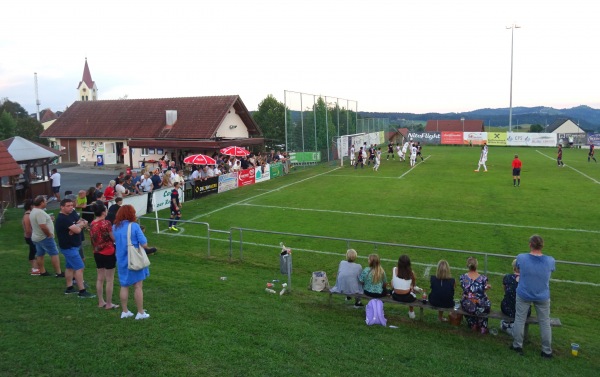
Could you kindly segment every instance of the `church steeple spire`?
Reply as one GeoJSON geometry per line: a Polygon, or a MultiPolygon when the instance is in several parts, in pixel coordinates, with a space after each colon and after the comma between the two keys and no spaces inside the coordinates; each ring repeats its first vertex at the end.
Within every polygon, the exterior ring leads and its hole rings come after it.
{"type": "Polygon", "coordinates": [[[84,101],[88,101],[92,100],[93,101],[97,100],[97,88],[95,83],[92,79],[86,56],[82,79],[79,84],[77,88],[79,93],[78,100],[84,101]]]}

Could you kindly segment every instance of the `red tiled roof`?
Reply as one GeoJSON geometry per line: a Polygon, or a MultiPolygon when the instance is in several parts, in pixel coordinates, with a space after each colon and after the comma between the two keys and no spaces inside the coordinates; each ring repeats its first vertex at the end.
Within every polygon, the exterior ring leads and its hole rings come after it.
{"type": "Polygon", "coordinates": [[[250,137],[261,137],[262,133],[238,95],[225,96],[143,99],[110,100],[92,101],[76,101],[40,136],[44,137],[69,138],[146,139],[171,140],[210,139],[215,137],[215,133],[232,106],[246,125],[250,137]],[[177,120],[172,127],[166,128],[166,110],[177,110],[177,120]]]}
{"type": "Polygon", "coordinates": [[[458,131],[471,132],[484,132],[484,124],[483,120],[465,119],[464,122],[460,120],[428,120],[425,129],[426,132],[458,131]]]}
{"type": "Polygon", "coordinates": [[[86,57],[83,74],[82,81],[79,83],[78,88],[80,88],[82,83],[85,82],[88,87],[89,88],[93,88],[94,84],[94,82],[91,77],[91,75],[87,61],[86,57]]]}
{"type": "Polygon", "coordinates": [[[45,109],[43,110],[42,111],[42,115],[40,121],[40,123],[44,123],[52,120],[57,119],[57,118],[56,114],[49,109],[45,109]]]}
{"type": "Polygon", "coordinates": [[[0,142],[0,177],[12,176],[19,175],[23,173],[23,171],[8,151],[7,147],[4,143],[0,142]]]}

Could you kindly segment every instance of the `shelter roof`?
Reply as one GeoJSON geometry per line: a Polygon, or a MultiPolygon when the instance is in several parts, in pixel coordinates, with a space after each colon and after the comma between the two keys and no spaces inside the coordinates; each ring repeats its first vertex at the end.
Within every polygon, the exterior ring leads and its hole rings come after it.
{"type": "Polygon", "coordinates": [[[28,140],[18,136],[7,139],[2,142],[14,160],[18,162],[54,158],[65,153],[28,140]]]}
{"type": "Polygon", "coordinates": [[[8,151],[6,146],[4,143],[0,143],[0,177],[13,176],[22,174],[24,172],[21,168],[17,163],[13,157],[8,151]]]}

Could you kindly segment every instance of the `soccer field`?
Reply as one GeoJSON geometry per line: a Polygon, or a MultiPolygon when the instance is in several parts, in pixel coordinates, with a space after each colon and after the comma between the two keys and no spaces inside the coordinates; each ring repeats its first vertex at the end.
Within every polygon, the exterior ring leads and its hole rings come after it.
{"type": "MultiPolygon", "coordinates": [[[[369,373],[374,366],[368,360],[385,359],[377,367],[382,374],[441,375],[489,374],[524,375],[594,375],[600,366],[596,298],[600,284],[598,271],[600,235],[595,215],[600,209],[594,198],[600,188],[600,165],[587,162],[587,150],[564,150],[565,168],[557,168],[554,149],[490,147],[486,173],[474,173],[479,157],[479,147],[423,147],[425,161],[410,169],[407,162],[383,159],[379,171],[325,163],[312,168],[297,168],[284,177],[184,203],[180,233],[166,231],[166,222],[160,221],[158,234],[150,214],[141,220],[151,244],[160,250],[151,260],[151,277],[144,283],[145,305],[152,317],[143,323],[120,321],[117,314],[98,310],[93,302],[62,297],[63,279],[46,280],[25,276],[25,247],[20,237],[20,211],[12,210],[0,231],[0,260],[7,268],[0,296],[9,309],[1,326],[0,365],[4,375],[107,375],[312,375],[355,375],[369,373]],[[502,295],[502,275],[510,272],[514,255],[528,251],[527,240],[534,233],[545,238],[545,252],[559,261],[551,283],[552,315],[561,319],[563,326],[552,330],[555,359],[548,363],[539,357],[540,340],[537,326],[532,325],[524,359],[508,349],[509,337],[503,333],[483,337],[436,321],[437,313],[427,313],[424,322],[409,321],[404,307],[386,306],[386,317],[397,329],[364,326],[364,312],[344,305],[342,297],[329,307],[326,295],[305,290],[312,271],[326,270],[333,285],[338,265],[348,247],[357,249],[362,266],[369,253],[379,253],[388,276],[401,253],[410,255],[419,285],[428,289],[428,278],[440,258],[449,260],[454,278],[465,272],[467,256],[477,255],[481,270],[490,277],[492,309],[498,311],[502,295]],[[280,241],[293,249],[292,292],[282,296],[264,293],[266,281],[287,279],[279,273],[280,241]],[[521,187],[513,187],[511,162],[516,153],[523,162],[521,187]],[[579,359],[569,356],[572,341],[582,345],[579,359]],[[135,361],[137,343],[145,349],[143,362],[135,361]],[[73,362],[71,355],[80,350],[91,350],[103,348],[103,358],[93,351],[81,352],[73,362]],[[466,362],[476,350],[481,357],[476,364],[466,362]],[[206,225],[210,226],[210,258],[208,254],[206,225]],[[17,346],[34,354],[10,352],[17,346]],[[52,373],[43,366],[54,363],[52,373]],[[35,353],[41,345],[47,352],[35,353]]],[[[89,257],[85,280],[95,281],[95,270],[89,257]]],[[[498,327],[498,321],[490,321],[490,327],[498,327]]],[[[168,218],[167,210],[158,217],[168,218]]]]}

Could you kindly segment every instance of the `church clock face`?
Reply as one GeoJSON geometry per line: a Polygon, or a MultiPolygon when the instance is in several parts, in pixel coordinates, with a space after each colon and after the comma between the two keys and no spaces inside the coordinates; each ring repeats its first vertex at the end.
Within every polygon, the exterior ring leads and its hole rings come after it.
{"type": "Polygon", "coordinates": [[[82,91],[85,92],[88,90],[85,88],[83,88],[82,91]]]}

